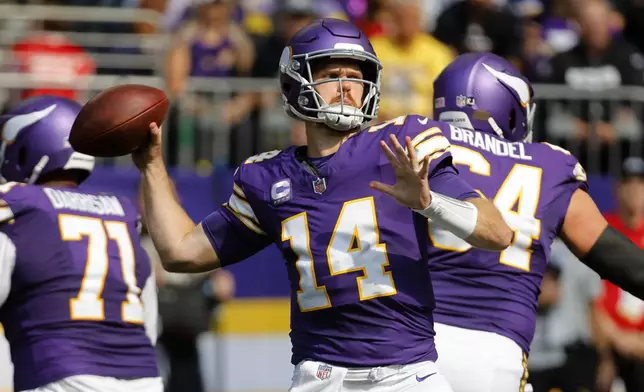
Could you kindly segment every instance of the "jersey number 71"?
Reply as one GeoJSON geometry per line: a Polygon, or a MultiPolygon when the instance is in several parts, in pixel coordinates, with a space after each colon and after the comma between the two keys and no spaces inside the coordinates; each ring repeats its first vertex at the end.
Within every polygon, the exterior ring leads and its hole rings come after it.
{"type": "Polygon", "coordinates": [[[72,320],[87,320],[100,321],[105,320],[103,291],[109,268],[108,240],[114,241],[118,247],[123,281],[128,289],[121,307],[121,319],[125,322],[139,324],[143,324],[143,305],[140,297],[142,289],[138,287],[135,273],[136,261],[133,247],[127,224],[120,221],[107,221],[97,218],[61,214],[59,218],[59,226],[61,237],[64,241],[80,241],[84,237],[88,237],[87,255],[84,274],[79,291],[76,297],[70,299],[70,316],[72,320]]]}

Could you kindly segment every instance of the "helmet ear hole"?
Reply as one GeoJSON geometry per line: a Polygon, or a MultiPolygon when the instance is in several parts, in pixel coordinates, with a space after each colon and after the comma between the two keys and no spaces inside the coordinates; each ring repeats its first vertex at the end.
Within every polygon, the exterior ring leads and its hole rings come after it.
{"type": "Polygon", "coordinates": [[[27,159],[27,153],[26,146],[25,148],[24,146],[20,148],[18,152],[18,164],[20,167],[24,167],[26,163],[27,159]]]}
{"type": "Polygon", "coordinates": [[[516,111],[517,110],[513,109],[510,111],[509,118],[509,129],[512,130],[515,128],[516,124],[516,111]]]}

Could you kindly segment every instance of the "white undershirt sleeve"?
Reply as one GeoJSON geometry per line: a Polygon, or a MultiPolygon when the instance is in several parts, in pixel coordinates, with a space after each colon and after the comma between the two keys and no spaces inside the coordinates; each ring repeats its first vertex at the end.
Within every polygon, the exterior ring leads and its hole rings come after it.
{"type": "Polygon", "coordinates": [[[6,234],[0,232],[0,308],[4,304],[7,299],[10,292],[13,272],[15,267],[16,257],[16,248],[13,242],[6,234]]]}

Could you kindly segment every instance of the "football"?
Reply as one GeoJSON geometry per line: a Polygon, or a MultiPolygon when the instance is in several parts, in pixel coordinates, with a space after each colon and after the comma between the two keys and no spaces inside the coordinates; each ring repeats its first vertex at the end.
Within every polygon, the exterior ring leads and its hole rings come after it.
{"type": "Polygon", "coordinates": [[[115,157],[127,155],[146,143],[149,135],[149,123],[156,122],[160,127],[166,115],[169,104],[166,94],[161,90],[150,86],[133,84],[125,84],[104,90],[88,101],[82,108],[73,125],[69,138],[69,142],[76,151],[97,157],[115,157]]]}

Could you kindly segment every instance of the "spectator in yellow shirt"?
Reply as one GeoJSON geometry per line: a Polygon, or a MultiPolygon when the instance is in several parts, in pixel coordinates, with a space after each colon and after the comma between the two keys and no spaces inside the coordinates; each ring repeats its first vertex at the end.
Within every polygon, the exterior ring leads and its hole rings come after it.
{"type": "Polygon", "coordinates": [[[384,67],[381,85],[382,98],[380,104],[379,118],[383,120],[410,113],[428,116],[432,116],[433,106],[432,98],[433,92],[433,82],[435,78],[451,61],[454,57],[453,51],[447,46],[423,30],[421,5],[419,0],[391,0],[386,3],[390,9],[393,20],[394,31],[389,36],[382,35],[371,39],[374,48],[384,67]]]}

